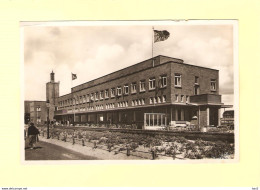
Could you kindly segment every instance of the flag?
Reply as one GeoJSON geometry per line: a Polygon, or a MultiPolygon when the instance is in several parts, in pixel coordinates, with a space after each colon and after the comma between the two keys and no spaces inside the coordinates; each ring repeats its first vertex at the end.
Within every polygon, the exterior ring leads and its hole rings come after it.
{"type": "Polygon", "coordinates": [[[73,80],[77,79],[77,75],[72,73],[72,80],[73,80]]]}
{"type": "Polygon", "coordinates": [[[167,40],[169,38],[170,34],[167,30],[160,31],[156,30],[154,30],[154,43],[167,40]]]}

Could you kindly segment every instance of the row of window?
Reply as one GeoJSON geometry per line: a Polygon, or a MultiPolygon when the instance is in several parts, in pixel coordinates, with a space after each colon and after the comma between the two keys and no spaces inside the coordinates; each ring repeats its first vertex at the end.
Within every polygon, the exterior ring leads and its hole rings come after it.
{"type": "MultiPolygon", "coordinates": [[[[92,102],[105,99],[109,99],[109,89],[106,89],[106,90],[98,92],[92,93],[86,95],[80,96],[76,98],[73,98],[59,102],[59,107],[68,106],[72,105],[85,103],[92,102]]],[[[130,86],[127,84],[124,85],[123,88],[120,86],[113,88],[110,89],[110,98],[115,98],[116,96],[129,95],[129,88],[131,88],[131,94],[136,94],[137,92],[137,84],[136,82],[132,82],[130,86]]],[[[158,84],[160,88],[165,88],[167,85],[167,77],[166,75],[162,75],[159,79],[159,84],[158,84]]],[[[154,90],[156,87],[156,82],[155,77],[149,79],[149,90],[154,90]]],[[[146,91],[146,87],[145,85],[146,81],[145,80],[141,80],[139,83],[139,90],[140,92],[144,92],[146,91]]]]}
{"type": "Polygon", "coordinates": [[[106,109],[108,109],[115,108],[115,104],[113,103],[109,103],[107,104],[106,105],[106,109]]]}
{"type": "Polygon", "coordinates": [[[103,110],[103,104],[99,105],[96,105],[96,110],[103,110]]]}
{"type": "Polygon", "coordinates": [[[166,101],[166,95],[162,95],[164,96],[151,97],[149,98],[149,102],[150,104],[165,103],[166,101]]]}
{"type": "MultiPolygon", "coordinates": [[[[83,107],[79,108],[75,108],[75,112],[82,111],[91,111],[95,109],[96,110],[103,110],[104,108],[103,104],[99,104],[101,105],[91,106],[86,107],[88,108],[83,107]]],[[[150,100],[150,104],[157,103],[162,103],[166,102],[166,95],[161,96],[155,97],[153,99],[151,96],[150,100]]],[[[138,99],[132,100],[132,106],[136,106],[145,105],[145,100],[143,97],[142,99],[138,99]]],[[[128,101],[117,102],[117,107],[121,108],[128,107],[128,101]]],[[[108,109],[115,108],[115,103],[109,103],[105,105],[105,108],[108,109]]],[[[73,109],[69,109],[68,112],[68,113],[72,113],[73,111],[73,109]]]]}
{"type": "Polygon", "coordinates": [[[118,102],[118,105],[117,103],[118,107],[128,107],[128,101],[121,101],[123,102],[118,102]]]}
{"type": "Polygon", "coordinates": [[[187,94],[185,99],[185,95],[180,95],[176,94],[175,97],[175,102],[184,102],[189,103],[190,101],[189,97],[187,94]]]}
{"type": "MultiPolygon", "coordinates": [[[[74,98],[73,98],[59,102],[59,107],[68,106],[72,105],[85,103],[92,102],[105,99],[109,99],[109,89],[106,89],[106,90],[98,92],[92,93],[74,98]]],[[[128,88],[131,88],[131,95],[137,93],[137,83],[133,82],[130,86],[126,83],[123,87],[119,86],[116,88],[111,88],[110,91],[110,98],[114,98],[117,96],[127,95],[130,93],[128,88]]],[[[167,77],[166,75],[162,75],[159,79],[159,84],[157,85],[161,88],[163,88],[167,86],[167,77]]],[[[175,73],[174,77],[175,77],[174,83],[175,87],[181,87],[181,74],[175,73]]],[[[149,78],[149,90],[154,90],[156,87],[156,80],[154,76],[153,78],[149,78]]],[[[199,77],[195,75],[195,83],[194,81],[195,88],[194,93],[195,95],[199,94],[199,77]]],[[[146,81],[142,79],[139,83],[139,92],[145,92],[146,90],[146,86],[145,88],[146,81]]],[[[217,86],[216,79],[211,79],[210,83],[210,87],[211,91],[215,91],[217,90],[217,86]]]]}
{"type": "Polygon", "coordinates": [[[141,99],[132,100],[132,106],[145,105],[145,99],[143,98],[141,99]]]}

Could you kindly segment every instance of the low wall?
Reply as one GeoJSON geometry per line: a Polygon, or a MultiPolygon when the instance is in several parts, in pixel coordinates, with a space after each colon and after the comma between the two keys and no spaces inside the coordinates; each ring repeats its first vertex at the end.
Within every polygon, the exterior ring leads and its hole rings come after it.
{"type": "Polygon", "coordinates": [[[226,141],[230,143],[234,143],[234,133],[229,133],[209,132],[189,131],[177,131],[153,130],[130,129],[106,128],[98,128],[80,127],[57,127],[55,128],[72,129],[76,130],[78,129],[82,130],[95,131],[108,131],[112,132],[131,133],[141,134],[158,135],[164,135],[177,136],[181,136],[191,140],[199,139],[210,141],[226,141]]]}

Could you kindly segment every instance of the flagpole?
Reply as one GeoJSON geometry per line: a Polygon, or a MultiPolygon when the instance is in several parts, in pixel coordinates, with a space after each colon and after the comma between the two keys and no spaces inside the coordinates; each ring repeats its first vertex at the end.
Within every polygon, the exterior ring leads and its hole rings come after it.
{"type": "Polygon", "coordinates": [[[154,38],[154,27],[152,27],[152,64],[154,68],[154,61],[153,56],[153,52],[154,38]]]}
{"type": "Polygon", "coordinates": [[[74,100],[73,91],[72,86],[73,88],[73,77],[72,79],[73,73],[71,73],[71,86],[72,96],[73,110],[73,125],[74,127],[75,119],[75,105],[74,100]]]}

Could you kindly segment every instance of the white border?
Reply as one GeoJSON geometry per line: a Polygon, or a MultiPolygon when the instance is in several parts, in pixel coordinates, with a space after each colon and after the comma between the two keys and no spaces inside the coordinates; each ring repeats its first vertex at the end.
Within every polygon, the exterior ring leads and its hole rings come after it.
{"type": "Polygon", "coordinates": [[[234,94],[235,126],[235,152],[234,159],[216,159],[182,160],[79,160],[63,160],[55,161],[51,160],[43,161],[25,161],[24,138],[24,114],[21,114],[21,142],[20,146],[21,150],[21,163],[27,165],[43,165],[78,164],[143,164],[198,164],[205,163],[203,164],[235,163],[239,162],[239,116],[239,76],[238,53],[238,20],[196,20],[192,19],[190,20],[165,20],[143,21],[75,21],[43,22],[21,22],[20,25],[21,33],[20,31],[21,39],[21,104],[21,113],[24,113],[24,43],[23,39],[24,33],[24,27],[29,27],[64,26],[111,26],[122,25],[126,26],[133,25],[156,25],[177,25],[233,25],[233,55],[234,77],[234,94]]]}

